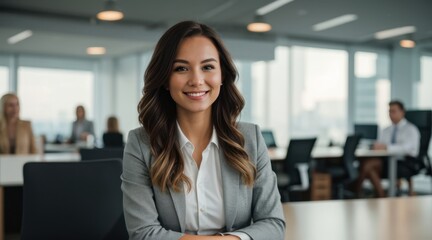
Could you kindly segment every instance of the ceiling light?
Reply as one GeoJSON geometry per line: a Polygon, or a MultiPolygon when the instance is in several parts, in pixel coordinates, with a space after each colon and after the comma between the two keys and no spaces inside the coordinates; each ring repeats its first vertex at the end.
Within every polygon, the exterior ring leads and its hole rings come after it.
{"type": "Polygon", "coordinates": [[[96,15],[99,20],[108,21],[115,21],[123,19],[124,16],[123,12],[122,12],[116,8],[115,0],[107,0],[105,3],[104,9],[96,15]]]}
{"type": "Polygon", "coordinates": [[[271,30],[272,28],[270,24],[265,21],[264,22],[263,16],[258,16],[260,15],[256,16],[255,16],[254,20],[252,23],[248,24],[247,29],[252,32],[267,32],[271,30]]]}
{"type": "Polygon", "coordinates": [[[288,3],[294,1],[292,0],[277,0],[275,1],[270,3],[258,9],[257,8],[256,14],[259,15],[265,15],[275,10],[288,3]]]}
{"type": "Polygon", "coordinates": [[[386,30],[378,32],[374,34],[375,38],[380,40],[394,37],[402,35],[414,33],[416,30],[417,29],[413,26],[404,26],[406,27],[402,27],[391,29],[386,30]]]}
{"type": "Polygon", "coordinates": [[[326,21],[313,25],[313,30],[316,31],[320,31],[324,30],[338,26],[357,20],[357,15],[353,14],[346,14],[326,21]]]}
{"type": "Polygon", "coordinates": [[[86,52],[88,53],[86,54],[93,55],[102,55],[106,53],[106,49],[103,47],[88,47],[86,52]]]}
{"type": "Polygon", "coordinates": [[[32,36],[33,32],[30,30],[26,30],[14,35],[7,40],[8,44],[15,44],[28,38],[32,36]]]}
{"type": "Polygon", "coordinates": [[[415,41],[414,41],[410,39],[404,39],[400,41],[400,46],[404,48],[414,48],[416,44],[415,41]]]}

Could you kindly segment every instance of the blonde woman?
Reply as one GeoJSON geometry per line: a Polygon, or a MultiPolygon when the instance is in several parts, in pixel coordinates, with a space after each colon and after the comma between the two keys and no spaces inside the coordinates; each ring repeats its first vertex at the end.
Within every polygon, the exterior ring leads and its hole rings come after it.
{"type": "Polygon", "coordinates": [[[26,121],[19,119],[19,114],[20,108],[18,96],[12,93],[7,94],[3,95],[0,101],[0,154],[34,154],[37,152],[36,149],[34,137],[30,121],[26,121]]]}

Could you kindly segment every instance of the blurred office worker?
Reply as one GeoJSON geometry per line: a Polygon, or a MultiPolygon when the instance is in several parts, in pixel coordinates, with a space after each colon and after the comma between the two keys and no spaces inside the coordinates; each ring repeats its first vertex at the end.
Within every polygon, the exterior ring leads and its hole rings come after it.
{"type": "Polygon", "coordinates": [[[19,101],[18,96],[12,93],[9,93],[2,96],[0,106],[0,154],[33,154],[37,152],[33,133],[30,121],[25,121],[20,119],[19,115],[20,109],[19,101]]]}
{"type": "Polygon", "coordinates": [[[107,130],[103,135],[103,139],[104,147],[123,147],[124,143],[123,142],[123,135],[119,130],[119,126],[118,119],[114,116],[112,116],[107,119],[107,130]]]}
{"type": "Polygon", "coordinates": [[[73,143],[81,141],[87,141],[87,137],[90,135],[94,136],[94,129],[93,122],[86,119],[85,114],[85,108],[81,105],[80,105],[76,107],[76,116],[77,120],[73,122],[72,131],[71,136],[69,141],[73,143]]]}
{"type": "Polygon", "coordinates": [[[216,32],[208,26],[187,20],[172,26],[159,40],[145,74],[144,94],[139,104],[139,120],[143,127],[132,130],[129,134],[124,154],[123,163],[122,186],[125,218],[130,239],[199,240],[212,239],[271,240],[280,240],[284,239],[285,225],[281,202],[277,187],[276,177],[272,170],[266,145],[257,125],[236,122],[245,103],[235,84],[237,72],[230,56],[216,32]]]}
{"type": "MultiPolygon", "coordinates": [[[[382,130],[378,137],[378,141],[372,146],[373,149],[378,150],[385,150],[392,156],[396,156],[400,161],[397,162],[399,170],[402,165],[408,169],[415,168],[414,158],[416,158],[419,152],[420,142],[420,134],[417,127],[405,119],[405,109],[403,103],[399,101],[391,101],[389,104],[389,115],[392,125],[382,130]]],[[[376,191],[378,197],[384,197],[385,194],[381,184],[381,175],[383,171],[387,171],[387,160],[382,161],[380,158],[370,158],[370,159],[359,161],[361,162],[357,190],[360,195],[362,194],[362,183],[364,179],[369,178],[371,181],[376,191]]]]}

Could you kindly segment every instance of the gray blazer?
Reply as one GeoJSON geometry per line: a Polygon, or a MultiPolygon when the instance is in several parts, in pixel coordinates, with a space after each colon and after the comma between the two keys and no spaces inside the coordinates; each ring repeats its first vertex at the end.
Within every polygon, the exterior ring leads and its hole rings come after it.
{"type": "MultiPolygon", "coordinates": [[[[88,120],[84,119],[82,123],[83,125],[83,129],[82,127],[83,132],[86,132],[92,135],[94,135],[94,129],[93,122],[88,120]]],[[[70,140],[74,142],[78,141],[79,140],[79,136],[76,135],[76,130],[78,122],[79,121],[74,121],[73,123],[71,136],[70,140]]]]}
{"type": "MultiPolygon", "coordinates": [[[[285,222],[280,197],[277,187],[276,177],[272,169],[266,146],[258,126],[240,122],[238,126],[245,139],[245,149],[257,169],[257,177],[253,187],[249,187],[243,184],[239,173],[229,166],[223,154],[220,154],[224,199],[226,227],[227,232],[237,231],[245,233],[255,240],[284,240],[285,222]]],[[[172,189],[162,192],[158,187],[151,185],[150,174],[150,168],[153,158],[150,152],[148,137],[143,128],[137,128],[129,133],[124,155],[123,163],[122,184],[124,212],[126,224],[130,239],[155,239],[172,240],[180,238],[185,230],[185,198],[184,191],[176,192],[172,189]]]]}

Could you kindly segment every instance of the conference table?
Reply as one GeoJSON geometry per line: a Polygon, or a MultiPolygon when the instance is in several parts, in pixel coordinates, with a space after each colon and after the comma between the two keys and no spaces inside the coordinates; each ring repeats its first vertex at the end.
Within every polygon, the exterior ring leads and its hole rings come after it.
{"type": "MultiPolygon", "coordinates": [[[[396,195],[396,188],[397,160],[397,156],[390,155],[386,150],[374,150],[363,148],[358,148],[355,153],[356,157],[360,160],[372,157],[387,157],[388,163],[388,179],[389,181],[388,196],[392,197],[396,195]]],[[[316,160],[323,160],[330,159],[341,158],[343,154],[343,149],[340,147],[315,147],[312,152],[312,158],[316,160]]],[[[283,161],[285,158],[287,150],[286,148],[272,148],[268,151],[271,161],[276,162],[283,161]]]]}
{"type": "Polygon", "coordinates": [[[306,202],[284,203],[283,208],[286,224],[285,240],[290,240],[401,240],[428,240],[432,239],[432,196],[418,196],[416,197],[384,198],[378,199],[344,200],[318,201],[306,202]]]}
{"type": "Polygon", "coordinates": [[[13,186],[23,186],[23,167],[25,163],[30,162],[61,162],[80,161],[81,158],[78,152],[69,152],[67,153],[52,153],[40,155],[0,155],[0,240],[4,240],[4,187],[13,186]]]}

